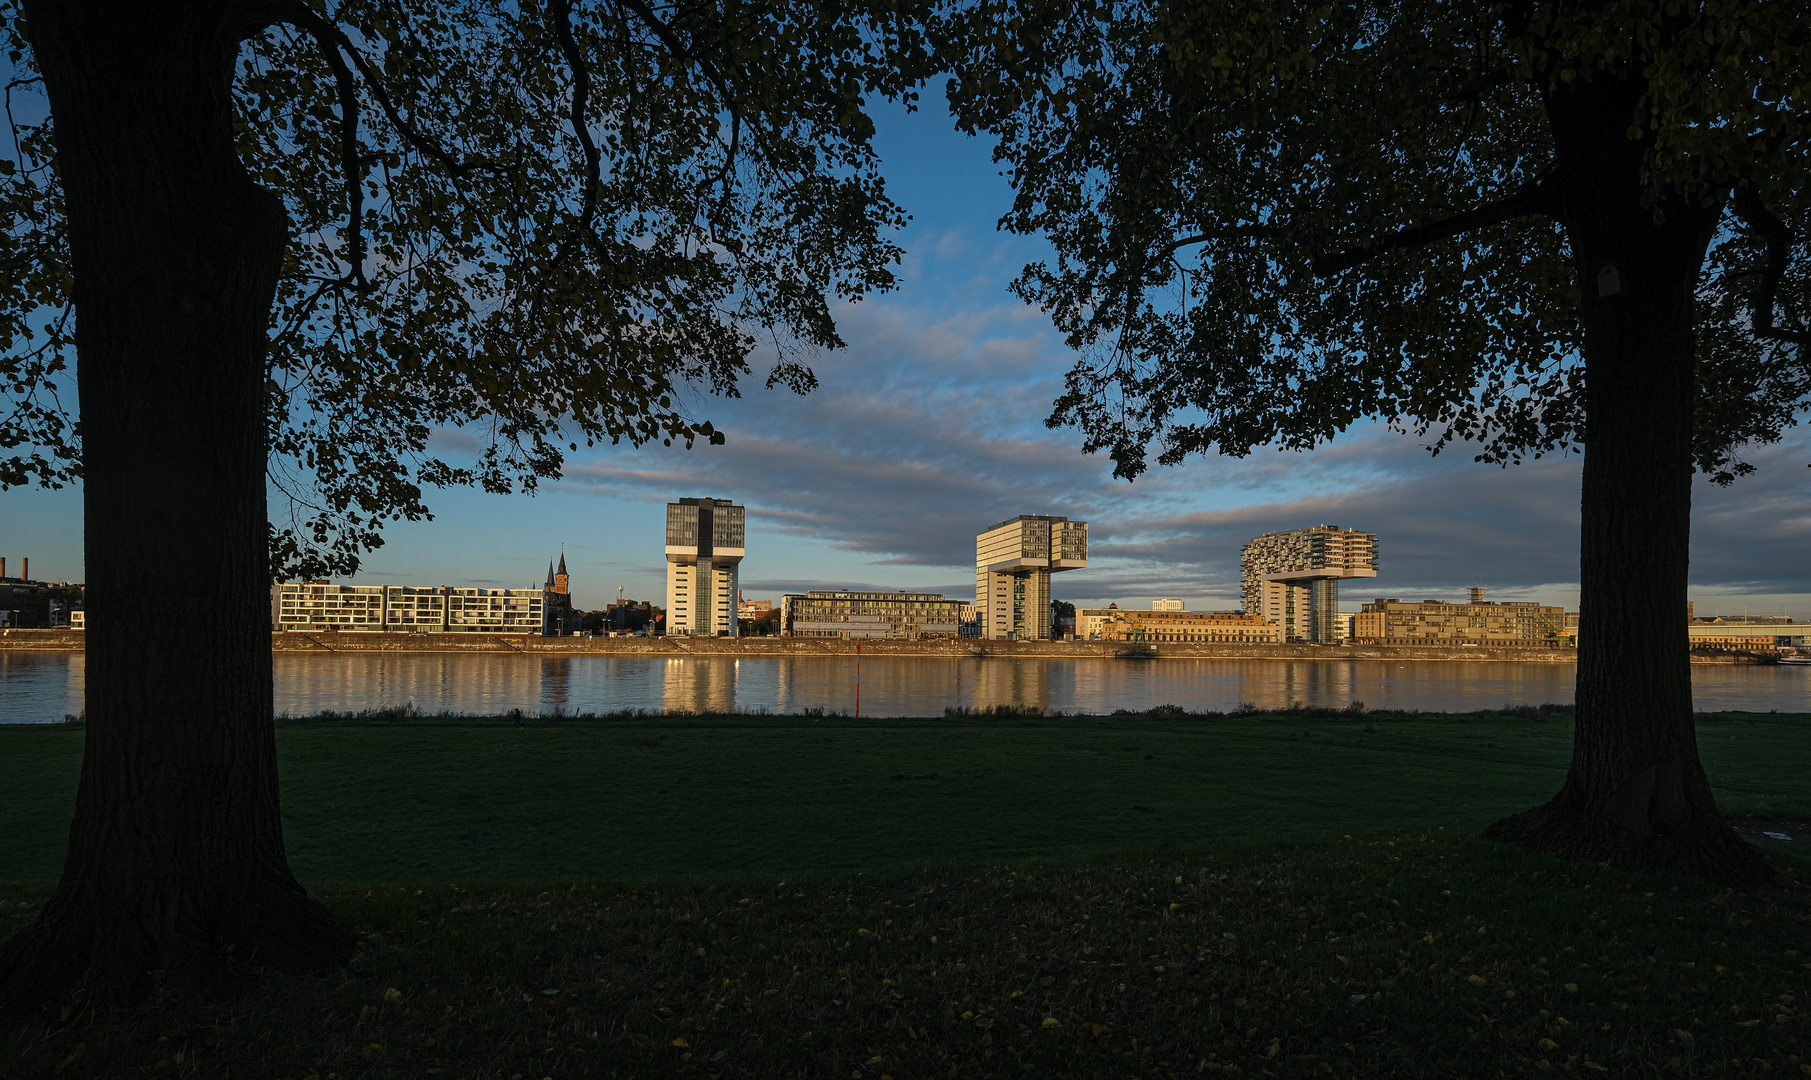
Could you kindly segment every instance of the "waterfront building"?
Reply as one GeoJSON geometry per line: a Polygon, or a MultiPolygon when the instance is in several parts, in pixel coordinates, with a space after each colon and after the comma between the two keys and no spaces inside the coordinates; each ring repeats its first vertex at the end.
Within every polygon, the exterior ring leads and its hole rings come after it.
{"type": "Polygon", "coordinates": [[[1332,644],[1338,641],[1338,582],[1343,579],[1376,577],[1377,551],[1376,534],[1330,525],[1263,534],[1244,544],[1241,554],[1244,611],[1278,625],[1283,641],[1332,644]]]}
{"type": "Polygon", "coordinates": [[[272,590],[276,620],[273,629],[288,631],[483,633],[539,635],[545,631],[546,592],[542,589],[500,589],[445,586],[337,585],[324,581],[279,584],[272,590]]]}
{"type": "Polygon", "coordinates": [[[1366,604],[1353,618],[1352,643],[1367,645],[1480,646],[1505,647],[1558,647],[1572,643],[1564,609],[1530,602],[1495,603],[1483,600],[1483,589],[1474,588],[1469,603],[1460,604],[1434,600],[1407,602],[1394,598],[1381,598],[1366,604]]]}
{"type": "Polygon", "coordinates": [[[736,600],[739,594],[739,565],[745,555],[745,508],[726,499],[684,498],[667,505],[665,556],[667,563],[667,606],[665,632],[670,635],[738,636],[736,600]]]}
{"type": "Polygon", "coordinates": [[[977,536],[976,604],[981,637],[988,639],[1049,640],[1052,633],[1050,574],[1087,567],[1088,524],[1059,516],[1021,515],[990,527],[977,536]]]}
{"type": "Polygon", "coordinates": [[[1151,610],[1158,611],[1182,611],[1186,610],[1185,602],[1181,599],[1171,598],[1161,598],[1153,600],[1151,610]]]}
{"type": "Polygon", "coordinates": [[[1811,646],[1811,624],[1795,623],[1784,617],[1762,617],[1746,620],[1726,616],[1689,624],[1687,629],[1690,648],[1697,649],[1775,652],[1790,648],[1799,649],[1811,646]]]}
{"type": "Polygon", "coordinates": [[[1240,611],[1194,612],[1177,609],[1122,609],[1112,605],[1104,609],[1080,609],[1077,614],[1077,635],[1082,639],[1150,643],[1277,644],[1280,639],[1280,628],[1266,619],[1240,611]]]}
{"type": "Polygon", "coordinates": [[[779,633],[786,636],[854,639],[948,637],[962,636],[962,624],[973,620],[972,603],[947,599],[937,593],[832,591],[827,590],[782,596],[779,633]]]}

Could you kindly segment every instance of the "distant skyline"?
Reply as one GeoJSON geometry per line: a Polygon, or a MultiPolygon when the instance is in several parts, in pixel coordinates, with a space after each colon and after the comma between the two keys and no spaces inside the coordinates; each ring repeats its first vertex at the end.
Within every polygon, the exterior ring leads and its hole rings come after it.
{"type": "MultiPolygon", "coordinates": [[[[1474,462],[1465,443],[1431,458],[1422,439],[1366,424],[1312,454],[1262,450],[1245,459],[1207,458],[1152,471],[1133,485],[1113,479],[1107,459],[1080,454],[1078,433],[1042,426],[1072,358],[1045,317],[1005,292],[1022,265],[1048,253],[1041,241],[998,233],[993,226],[1012,198],[984,143],[955,134],[934,91],[921,114],[882,108],[879,138],[892,194],[912,213],[899,292],[838,310],[847,350],[810,358],[821,387],[807,398],[761,388],[768,359],[757,353],[741,399],[694,398],[690,410],[725,432],[726,445],[571,453],[565,476],[532,497],[429,490],[435,522],[393,524],[354,582],[536,587],[564,548],[578,608],[603,607],[621,585],[633,599],[664,600],[664,504],[684,496],[725,497],[748,507],[742,590],[751,599],[816,588],[906,589],[972,595],[974,536],[990,524],[1021,513],[1064,515],[1091,523],[1091,566],[1056,580],[1054,595],[1082,606],[1145,605],[1154,597],[1181,597],[1197,610],[1239,606],[1239,544],[1262,532],[1330,522],[1379,534],[1379,578],[1342,587],[1342,608],[1376,597],[1463,599],[1466,586],[1485,585],[1489,598],[1577,606],[1579,458],[1575,455],[1503,469],[1474,462]]],[[[1691,598],[1700,613],[1811,613],[1811,433],[1795,427],[1784,442],[1745,454],[1761,471],[1725,490],[1700,481],[1695,492],[1691,598]]],[[[13,574],[24,556],[40,579],[82,580],[80,488],[0,492],[0,550],[13,574]]],[[[436,449],[458,457],[477,447],[472,436],[454,430],[435,436],[436,449]]],[[[144,552],[147,575],[178,578],[181,573],[144,552]]]]}

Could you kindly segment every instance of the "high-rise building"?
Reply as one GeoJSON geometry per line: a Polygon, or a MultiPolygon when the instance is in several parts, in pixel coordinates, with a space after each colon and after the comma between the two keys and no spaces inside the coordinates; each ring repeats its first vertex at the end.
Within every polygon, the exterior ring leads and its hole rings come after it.
{"type": "Polygon", "coordinates": [[[667,583],[666,633],[670,635],[738,636],[736,599],[739,592],[739,565],[745,554],[745,508],[726,499],[684,498],[667,505],[666,537],[667,583]]]}
{"type": "Polygon", "coordinates": [[[1087,567],[1088,524],[1058,516],[1022,515],[992,526],[977,537],[976,605],[982,639],[1047,640],[1051,638],[1050,574],[1087,567]]]}
{"type": "Polygon", "coordinates": [[[1312,527],[1265,534],[1246,542],[1241,552],[1244,610],[1277,625],[1284,642],[1336,643],[1343,637],[1338,628],[1338,580],[1376,577],[1377,543],[1374,534],[1328,524],[1312,527]]]}

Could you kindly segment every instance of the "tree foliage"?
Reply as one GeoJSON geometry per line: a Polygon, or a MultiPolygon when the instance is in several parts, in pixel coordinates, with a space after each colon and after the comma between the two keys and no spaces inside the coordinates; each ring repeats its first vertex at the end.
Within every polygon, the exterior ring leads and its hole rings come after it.
{"type": "MultiPolygon", "coordinates": [[[[272,489],[289,499],[270,527],[274,574],[350,573],[388,520],[428,517],[424,488],[470,483],[503,492],[555,477],[577,444],[724,439],[697,411],[699,393],[734,395],[758,358],[771,385],[809,391],[811,351],[840,346],[830,304],[890,288],[899,251],[888,234],[905,219],[881,181],[866,104],[874,96],[911,97],[926,54],[910,1],[870,0],[824,5],[784,0],[689,2],[530,0],[287,0],[243,7],[242,45],[233,83],[240,155],[251,178],[283,199],[291,225],[288,257],[270,323],[268,381],[272,489]]],[[[75,334],[51,120],[42,103],[25,18],[9,3],[11,160],[0,161],[0,264],[7,268],[0,300],[0,485],[61,485],[80,475],[81,439],[68,391],[75,334]]]]}
{"type": "Polygon", "coordinates": [[[1587,272],[1565,240],[1564,182],[1545,108],[1558,92],[1596,79],[1640,88],[1621,126],[1643,149],[1646,206],[1678,196],[1725,208],[1697,291],[1699,356],[1694,461],[1720,483],[1750,470],[1740,448],[1779,439],[1811,395],[1804,348],[1811,307],[1802,241],[1811,225],[1805,154],[1811,134],[1811,27],[1800,6],[1746,0],[1469,3],[1249,0],[1233,3],[983,1],[948,11],[942,30],[955,68],[950,102],[967,129],[994,132],[1018,194],[1003,226],[1050,237],[1057,257],[1026,268],[1014,289],[1046,310],[1081,355],[1050,420],[1080,426],[1089,450],[1108,450],[1125,478],[1143,472],[1151,448],[1166,465],[1211,449],[1239,456],[1264,443],[1306,449],[1371,416],[1432,437],[1435,451],[1460,438],[1478,442],[1480,459],[1505,463],[1566,449],[1585,440],[1580,302],[1587,272]]]}

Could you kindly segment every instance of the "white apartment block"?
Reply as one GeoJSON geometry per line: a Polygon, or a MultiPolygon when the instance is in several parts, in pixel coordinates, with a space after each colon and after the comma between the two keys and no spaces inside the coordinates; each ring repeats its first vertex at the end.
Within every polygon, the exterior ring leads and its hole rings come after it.
{"type": "Polygon", "coordinates": [[[284,583],[273,588],[273,629],[291,631],[343,631],[446,632],[540,635],[545,632],[545,591],[541,589],[500,589],[443,586],[337,585],[325,582],[284,583]]]}
{"type": "Polygon", "coordinates": [[[1339,643],[1344,637],[1338,624],[1338,580],[1376,577],[1377,548],[1376,535],[1328,524],[1313,527],[1265,534],[1248,541],[1242,549],[1244,611],[1278,626],[1283,642],[1339,643]]]}
{"type": "Polygon", "coordinates": [[[1088,523],[1053,516],[1023,515],[994,525],[977,536],[976,605],[982,639],[1048,640],[1051,636],[1050,574],[1087,567],[1088,523]]]}
{"type": "Polygon", "coordinates": [[[684,498],[668,504],[665,551],[667,566],[667,602],[666,631],[668,635],[738,636],[739,565],[745,555],[745,508],[726,499],[684,498]]]}

